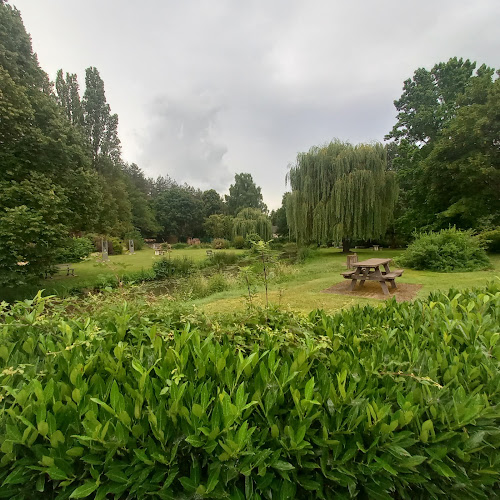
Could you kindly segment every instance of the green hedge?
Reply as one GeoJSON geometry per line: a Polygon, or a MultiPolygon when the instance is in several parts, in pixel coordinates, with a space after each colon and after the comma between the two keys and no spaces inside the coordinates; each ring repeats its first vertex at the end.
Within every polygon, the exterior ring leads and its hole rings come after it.
{"type": "Polygon", "coordinates": [[[435,232],[431,232],[419,234],[402,255],[396,259],[399,265],[419,270],[428,270],[440,272],[455,272],[472,271],[486,268],[491,265],[479,239],[473,236],[472,231],[461,231],[453,228],[435,232]]]}
{"type": "Polygon", "coordinates": [[[477,237],[481,243],[485,245],[486,249],[490,252],[495,253],[500,253],[500,227],[492,230],[481,232],[477,237]]]}
{"type": "Polygon", "coordinates": [[[39,297],[0,311],[1,331],[0,498],[17,499],[112,498],[225,498],[238,499],[313,498],[346,499],[355,497],[381,499],[498,498],[500,462],[500,287],[492,284],[488,289],[431,295],[429,300],[398,304],[393,300],[382,307],[355,307],[332,317],[318,310],[306,318],[269,310],[214,323],[191,312],[154,309],[146,301],[143,306],[123,305],[92,313],[90,318],[68,318],[60,307],[39,297]]]}

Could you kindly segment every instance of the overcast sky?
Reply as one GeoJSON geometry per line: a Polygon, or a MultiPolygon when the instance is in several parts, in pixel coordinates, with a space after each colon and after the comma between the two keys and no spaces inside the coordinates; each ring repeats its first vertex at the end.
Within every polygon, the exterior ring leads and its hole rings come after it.
{"type": "Polygon", "coordinates": [[[201,189],[214,188],[224,195],[238,172],[250,172],[270,208],[278,208],[285,189],[285,174],[298,153],[336,138],[356,142],[380,141],[396,122],[393,101],[401,96],[403,83],[419,67],[429,68],[456,55],[500,69],[500,0],[345,1],[323,0],[140,0],[10,0],[20,10],[42,67],[53,80],[58,69],[78,74],[83,92],[85,68],[96,65],[105,83],[106,95],[112,111],[119,114],[119,132],[125,161],[137,163],[149,176],[168,175],[181,183],[186,182],[201,189]]]}

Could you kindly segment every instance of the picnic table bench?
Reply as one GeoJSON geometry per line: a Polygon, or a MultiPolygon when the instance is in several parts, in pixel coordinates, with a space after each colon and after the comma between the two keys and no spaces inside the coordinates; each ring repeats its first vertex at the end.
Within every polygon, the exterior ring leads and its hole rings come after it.
{"type": "Polygon", "coordinates": [[[372,258],[364,261],[356,262],[352,263],[354,270],[341,273],[345,279],[351,279],[350,291],[354,290],[358,280],[360,281],[360,287],[364,286],[365,281],[378,281],[380,284],[385,295],[390,295],[387,286],[387,282],[391,283],[391,288],[396,289],[396,278],[401,276],[404,271],[403,269],[390,270],[389,263],[392,259],[384,259],[372,258]],[[381,266],[383,266],[383,270],[380,270],[381,266]]]}
{"type": "Polygon", "coordinates": [[[54,274],[56,274],[60,272],[66,271],[66,276],[75,276],[75,272],[74,274],[75,269],[69,266],[71,265],[67,264],[60,264],[62,265],[58,265],[53,268],[45,270],[45,279],[47,279],[52,278],[54,274]]]}

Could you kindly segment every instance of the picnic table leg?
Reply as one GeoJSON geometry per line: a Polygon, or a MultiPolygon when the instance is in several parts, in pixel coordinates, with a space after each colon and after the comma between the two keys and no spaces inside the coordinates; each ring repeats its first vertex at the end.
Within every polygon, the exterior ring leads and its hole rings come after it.
{"type": "Polygon", "coordinates": [[[390,279],[392,280],[389,280],[392,289],[397,289],[397,288],[396,284],[395,279],[390,279]]]}
{"type": "Polygon", "coordinates": [[[351,291],[353,291],[355,288],[357,283],[357,279],[352,279],[351,282],[349,289],[351,291]]]}
{"type": "Polygon", "coordinates": [[[384,265],[385,273],[389,273],[390,271],[389,264],[387,263],[385,264],[384,265]]]}
{"type": "Polygon", "coordinates": [[[360,283],[360,287],[363,287],[366,280],[368,276],[369,272],[369,271],[367,268],[363,273],[360,283]]]}
{"type": "Polygon", "coordinates": [[[384,295],[389,295],[389,292],[385,281],[380,281],[381,286],[384,293],[384,295]]]}

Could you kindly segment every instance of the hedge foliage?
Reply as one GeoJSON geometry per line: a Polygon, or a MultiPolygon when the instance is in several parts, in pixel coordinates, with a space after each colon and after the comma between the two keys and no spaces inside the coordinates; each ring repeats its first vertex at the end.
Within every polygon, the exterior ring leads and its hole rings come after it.
{"type": "Polygon", "coordinates": [[[419,234],[402,255],[396,259],[400,265],[418,270],[428,270],[440,272],[455,272],[472,271],[486,268],[491,264],[480,240],[473,235],[472,231],[461,231],[454,228],[419,234]]]}
{"type": "Polygon", "coordinates": [[[318,310],[306,318],[277,311],[263,311],[213,324],[198,314],[125,304],[73,318],[49,300],[40,297],[0,309],[1,333],[0,498],[20,499],[113,498],[173,499],[190,498],[270,499],[303,498],[345,499],[354,497],[379,499],[498,498],[500,462],[500,286],[491,284],[488,289],[431,295],[428,300],[397,304],[394,300],[381,307],[355,307],[332,317],[318,310]]]}

